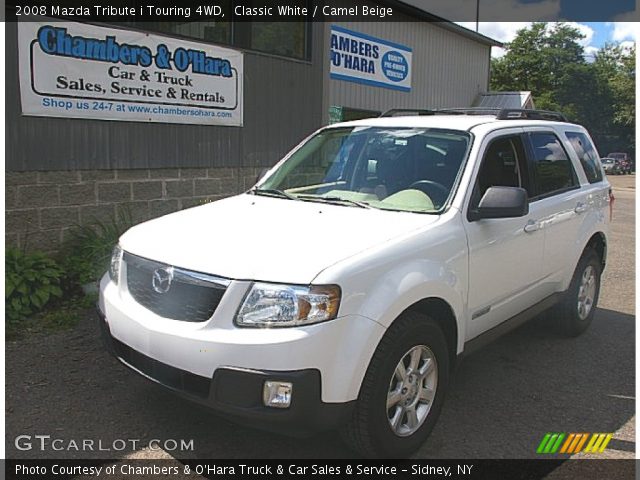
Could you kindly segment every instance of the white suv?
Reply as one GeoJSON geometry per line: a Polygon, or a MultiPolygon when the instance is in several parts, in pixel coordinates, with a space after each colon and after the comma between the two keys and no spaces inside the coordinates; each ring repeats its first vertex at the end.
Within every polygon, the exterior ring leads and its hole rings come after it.
{"type": "Polygon", "coordinates": [[[237,420],[293,433],[340,427],[353,447],[367,456],[406,456],[419,447],[433,428],[440,411],[454,365],[471,348],[555,305],[554,321],[566,335],[583,333],[593,319],[606,252],[611,199],[610,187],[587,131],[555,113],[532,111],[424,111],[424,115],[388,116],[332,125],[314,133],[277,164],[249,192],[146,222],[125,232],[114,252],[110,270],[101,281],[99,311],[105,339],[118,360],[142,375],[237,420]]]}

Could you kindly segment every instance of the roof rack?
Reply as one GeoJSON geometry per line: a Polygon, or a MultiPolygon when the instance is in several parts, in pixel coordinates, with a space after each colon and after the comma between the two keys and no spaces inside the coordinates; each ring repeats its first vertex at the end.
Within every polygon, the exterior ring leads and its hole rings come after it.
{"type": "Polygon", "coordinates": [[[501,109],[494,107],[468,107],[464,108],[442,108],[436,110],[437,114],[472,115],[496,115],[496,116],[500,113],[501,109]]]}
{"type": "Polygon", "coordinates": [[[392,117],[400,114],[411,113],[419,116],[434,115],[495,115],[497,120],[512,120],[519,119],[542,120],[568,122],[566,116],[558,112],[543,110],[503,108],[472,107],[468,108],[446,108],[430,110],[431,109],[392,109],[384,112],[378,117],[392,117]]]}
{"type": "Polygon", "coordinates": [[[559,112],[543,110],[521,109],[501,109],[496,118],[501,120],[512,119],[523,119],[546,120],[565,122],[569,122],[566,116],[559,112]]]}
{"type": "Polygon", "coordinates": [[[410,113],[417,115],[417,116],[434,115],[438,112],[434,110],[424,109],[391,109],[386,111],[379,115],[379,118],[387,117],[391,117],[395,116],[399,114],[410,113]]]}

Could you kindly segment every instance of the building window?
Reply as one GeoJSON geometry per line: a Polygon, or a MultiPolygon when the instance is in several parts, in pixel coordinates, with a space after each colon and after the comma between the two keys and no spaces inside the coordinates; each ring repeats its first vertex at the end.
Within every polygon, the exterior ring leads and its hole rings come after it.
{"type": "MultiPolygon", "coordinates": [[[[117,22],[117,24],[155,33],[174,35],[199,41],[215,43],[286,57],[304,60],[310,60],[310,39],[311,23],[302,21],[280,22],[257,22],[245,21],[237,22],[233,21],[233,15],[229,15],[224,18],[231,17],[231,21],[208,20],[177,22],[159,22],[139,21],[117,22]]],[[[221,5],[224,12],[233,12],[234,1],[230,0],[224,0],[216,4],[221,5]]],[[[246,6],[254,6],[249,1],[246,6]]],[[[311,3],[306,0],[302,3],[311,3]]]]}
{"type": "Polygon", "coordinates": [[[182,22],[134,22],[127,23],[128,25],[149,31],[163,34],[174,35],[201,40],[208,42],[226,44],[228,45],[232,43],[232,27],[231,22],[225,21],[204,21],[182,22]]]}
{"type": "Polygon", "coordinates": [[[250,49],[273,54],[300,59],[307,59],[306,44],[306,33],[305,22],[257,22],[255,23],[250,23],[251,31],[250,49]]]}

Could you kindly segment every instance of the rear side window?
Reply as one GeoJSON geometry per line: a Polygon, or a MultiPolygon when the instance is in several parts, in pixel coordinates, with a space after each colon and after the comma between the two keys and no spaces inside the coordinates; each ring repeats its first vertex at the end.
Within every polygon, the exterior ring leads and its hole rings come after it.
{"type": "Polygon", "coordinates": [[[537,196],[544,196],[572,188],[577,185],[577,180],[570,161],[561,143],[554,133],[539,132],[529,134],[532,152],[533,167],[536,184],[536,190],[537,196]]]}
{"type": "Polygon", "coordinates": [[[590,183],[594,183],[602,181],[603,177],[599,157],[593,145],[585,133],[575,132],[566,132],[566,136],[577,155],[583,168],[587,178],[590,183]]]}

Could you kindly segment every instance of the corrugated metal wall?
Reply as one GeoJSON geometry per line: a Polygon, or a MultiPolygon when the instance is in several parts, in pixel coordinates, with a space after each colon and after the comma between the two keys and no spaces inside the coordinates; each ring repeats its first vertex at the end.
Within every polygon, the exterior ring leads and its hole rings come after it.
{"type": "Polygon", "coordinates": [[[95,169],[254,166],[270,166],[305,136],[327,121],[329,106],[336,105],[372,110],[384,110],[392,108],[422,108],[470,106],[477,93],[487,91],[490,61],[490,47],[429,22],[338,22],[343,27],[409,46],[413,49],[412,91],[408,93],[377,87],[367,87],[355,83],[330,79],[328,55],[330,23],[312,23],[312,62],[299,62],[249,52],[245,54],[244,101],[244,127],[227,127],[31,117],[21,115],[19,92],[17,43],[17,25],[9,22],[6,27],[6,92],[6,134],[7,150],[6,171],[95,169]]]}
{"type": "MultiPolygon", "coordinates": [[[[437,23],[406,22],[339,22],[334,24],[348,29],[412,47],[412,88],[410,92],[403,92],[380,87],[365,88],[356,83],[329,78],[329,64],[325,65],[328,96],[326,96],[324,118],[327,119],[328,106],[335,105],[361,109],[382,111],[394,108],[415,108],[470,107],[478,93],[487,91],[490,65],[490,47],[446,29],[439,27],[437,23]]],[[[327,38],[329,38],[331,25],[326,23],[327,38]]]]}
{"type": "Polygon", "coordinates": [[[324,25],[317,23],[312,25],[312,63],[300,62],[247,52],[244,61],[244,127],[227,127],[31,117],[21,115],[19,91],[17,41],[17,24],[6,23],[6,127],[7,157],[5,169],[10,171],[132,168],[256,166],[270,166],[292,147],[322,123],[323,66],[325,57],[324,25]]]}

